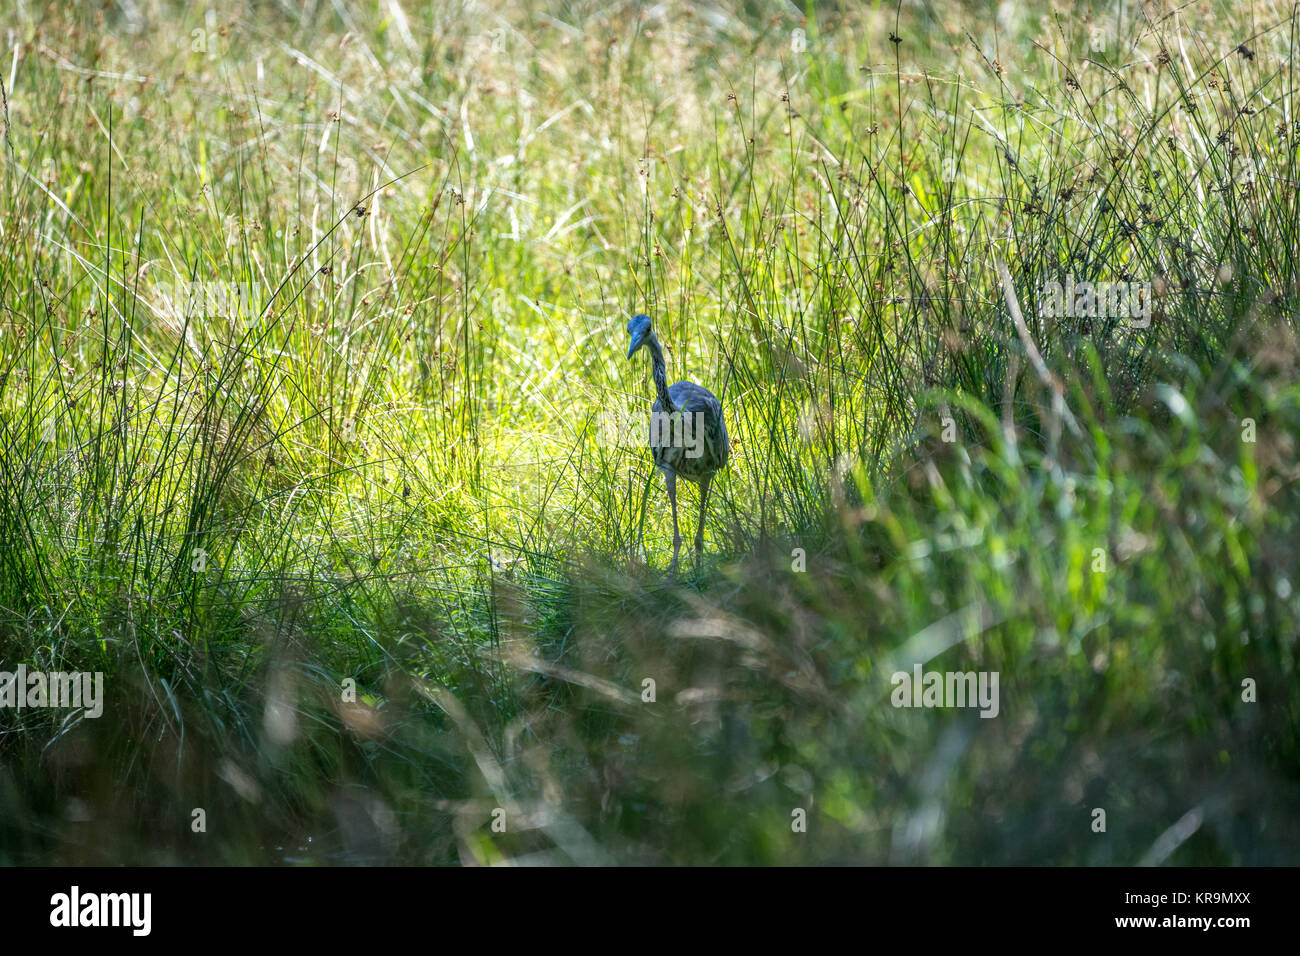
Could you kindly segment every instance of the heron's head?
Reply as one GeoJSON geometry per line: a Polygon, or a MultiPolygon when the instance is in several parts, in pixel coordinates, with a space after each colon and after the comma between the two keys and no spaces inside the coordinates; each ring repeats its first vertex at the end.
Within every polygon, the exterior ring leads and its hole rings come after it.
{"type": "Polygon", "coordinates": [[[649,316],[644,314],[636,314],[629,322],[627,327],[631,340],[628,356],[629,359],[640,349],[652,332],[652,322],[649,316]]]}

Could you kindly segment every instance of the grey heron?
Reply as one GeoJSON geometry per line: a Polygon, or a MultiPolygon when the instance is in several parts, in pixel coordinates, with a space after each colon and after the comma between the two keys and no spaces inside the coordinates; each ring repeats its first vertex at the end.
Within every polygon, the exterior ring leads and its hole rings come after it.
{"type": "Polygon", "coordinates": [[[666,370],[663,350],[654,332],[651,317],[638,313],[629,321],[627,329],[631,337],[628,359],[644,346],[650,354],[657,398],[650,417],[650,445],[655,465],[663,472],[672,509],[674,533],[671,573],[676,573],[681,542],[677,515],[676,482],[678,477],[697,483],[700,490],[699,516],[695,540],[697,564],[702,556],[704,518],[710,483],[715,473],[728,462],[730,445],[720,401],[708,389],[689,381],[680,381],[669,387],[666,383],[666,370]]]}

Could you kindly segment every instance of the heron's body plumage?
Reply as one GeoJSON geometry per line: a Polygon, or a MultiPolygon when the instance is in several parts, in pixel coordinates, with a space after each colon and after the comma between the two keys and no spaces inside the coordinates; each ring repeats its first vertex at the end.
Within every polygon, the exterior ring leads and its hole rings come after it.
{"type": "MultiPolygon", "coordinates": [[[[679,442],[657,443],[653,422],[651,430],[651,448],[656,466],[665,471],[671,471],[682,478],[698,483],[706,477],[710,477],[728,462],[730,445],[720,402],[709,390],[692,382],[683,380],[674,384],[669,390],[676,412],[689,419],[692,437],[698,434],[698,423],[703,425],[700,454],[691,455],[692,449],[679,442]]],[[[665,411],[662,401],[655,401],[653,412],[661,413],[665,411]]]]}

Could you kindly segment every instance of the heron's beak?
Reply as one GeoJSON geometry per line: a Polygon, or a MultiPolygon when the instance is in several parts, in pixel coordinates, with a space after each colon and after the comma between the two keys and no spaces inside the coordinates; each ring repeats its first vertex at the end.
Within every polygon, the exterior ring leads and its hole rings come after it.
{"type": "Polygon", "coordinates": [[[643,345],[645,338],[644,334],[632,340],[628,353],[629,360],[639,349],[643,345]]]}

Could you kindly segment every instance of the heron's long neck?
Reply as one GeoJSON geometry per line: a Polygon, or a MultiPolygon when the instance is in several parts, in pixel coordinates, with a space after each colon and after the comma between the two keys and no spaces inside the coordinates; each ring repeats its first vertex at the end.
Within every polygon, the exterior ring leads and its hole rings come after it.
{"type": "Polygon", "coordinates": [[[666,368],[663,352],[656,336],[652,332],[647,339],[646,345],[650,352],[652,360],[652,373],[655,384],[657,396],[663,411],[670,414],[677,410],[669,394],[666,378],[666,368]]]}

